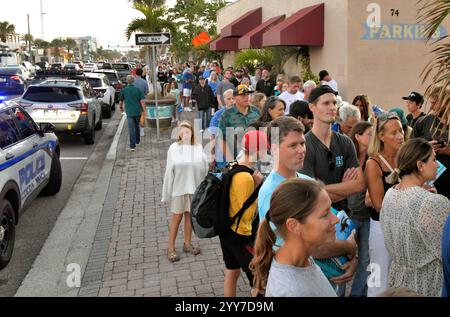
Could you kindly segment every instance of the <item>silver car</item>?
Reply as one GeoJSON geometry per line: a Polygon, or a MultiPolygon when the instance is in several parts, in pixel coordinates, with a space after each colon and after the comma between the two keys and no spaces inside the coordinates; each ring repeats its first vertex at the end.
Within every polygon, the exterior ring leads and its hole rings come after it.
{"type": "Polygon", "coordinates": [[[100,102],[96,97],[95,93],[91,86],[86,81],[78,80],[56,79],[54,80],[47,80],[39,84],[30,86],[19,101],[19,103],[30,115],[36,123],[52,123],[55,127],[57,132],[61,132],[75,134],[80,134],[84,139],[85,143],[90,145],[95,143],[95,130],[102,130],[102,107],[100,102]]]}

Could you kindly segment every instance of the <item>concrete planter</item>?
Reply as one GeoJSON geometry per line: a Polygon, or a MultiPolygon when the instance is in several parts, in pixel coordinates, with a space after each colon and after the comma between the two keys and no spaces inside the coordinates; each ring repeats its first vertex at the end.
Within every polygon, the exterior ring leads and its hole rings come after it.
{"type": "MultiPolygon", "coordinates": [[[[173,110],[176,102],[174,99],[168,99],[164,98],[158,100],[158,107],[160,126],[161,129],[167,129],[171,128],[173,110]]],[[[152,129],[157,129],[155,100],[153,99],[145,99],[147,114],[147,120],[148,126],[152,129]]]]}

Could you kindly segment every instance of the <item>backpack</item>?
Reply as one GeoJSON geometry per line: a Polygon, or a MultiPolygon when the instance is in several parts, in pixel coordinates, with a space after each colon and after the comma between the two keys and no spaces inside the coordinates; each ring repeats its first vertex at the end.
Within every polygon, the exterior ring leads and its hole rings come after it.
{"type": "Polygon", "coordinates": [[[212,238],[225,232],[229,229],[238,218],[236,232],[244,212],[256,201],[261,185],[259,186],[243,205],[243,207],[238,211],[234,217],[229,217],[229,209],[230,203],[229,192],[233,176],[242,172],[253,174],[253,170],[245,166],[240,165],[236,162],[232,162],[226,166],[223,170],[217,173],[210,172],[198,187],[192,198],[190,216],[194,233],[200,238],[212,238]]]}

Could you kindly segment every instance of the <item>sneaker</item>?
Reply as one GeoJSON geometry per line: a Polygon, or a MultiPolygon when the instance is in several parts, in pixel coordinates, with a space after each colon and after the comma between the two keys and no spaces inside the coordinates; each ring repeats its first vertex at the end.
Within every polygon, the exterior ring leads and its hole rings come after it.
{"type": "Polygon", "coordinates": [[[135,148],[130,148],[130,150],[129,148],[130,152],[135,152],[135,148]]]}
{"type": "Polygon", "coordinates": [[[143,128],[141,128],[140,133],[140,137],[145,137],[145,129],[143,128]]]}

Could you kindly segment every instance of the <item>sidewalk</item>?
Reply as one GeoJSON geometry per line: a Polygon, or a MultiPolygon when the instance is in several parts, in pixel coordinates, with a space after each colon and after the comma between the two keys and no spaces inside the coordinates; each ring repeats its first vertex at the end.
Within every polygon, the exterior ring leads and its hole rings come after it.
{"type": "MultiPolygon", "coordinates": [[[[171,215],[166,204],[161,204],[161,193],[166,161],[167,150],[173,141],[169,140],[171,131],[161,131],[161,139],[166,141],[156,141],[156,131],[147,129],[145,137],[134,153],[127,151],[128,131],[125,126],[120,139],[117,156],[104,206],[78,296],[89,297],[147,296],[152,297],[200,297],[223,296],[224,265],[218,238],[210,239],[197,239],[193,233],[193,243],[200,246],[202,253],[196,257],[182,253],[183,231],[179,231],[177,239],[177,248],[182,260],[172,264],[167,258],[168,229],[171,215]]],[[[250,297],[250,287],[241,275],[238,282],[237,297],[250,297]]]]}

